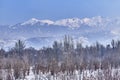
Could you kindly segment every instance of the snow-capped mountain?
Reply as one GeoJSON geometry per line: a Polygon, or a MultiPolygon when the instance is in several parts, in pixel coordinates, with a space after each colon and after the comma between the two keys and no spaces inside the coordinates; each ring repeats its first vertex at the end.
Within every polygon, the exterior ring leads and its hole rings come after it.
{"type": "Polygon", "coordinates": [[[96,16],[98,17],[86,18],[81,19],[79,18],[73,18],[63,19],[55,21],[49,20],[39,20],[35,18],[33,18],[29,20],[22,23],[20,24],[23,25],[32,25],[40,23],[38,24],[42,25],[46,24],[51,25],[64,26],[73,28],[80,27],[82,25],[86,25],[94,27],[94,26],[98,27],[96,26],[106,26],[106,25],[111,23],[111,20],[108,18],[103,18],[100,16],[96,16]]]}
{"type": "Polygon", "coordinates": [[[0,25],[0,45],[3,47],[7,47],[13,45],[16,40],[21,39],[25,41],[27,45],[36,47],[38,48],[44,46],[51,45],[54,40],[62,40],[63,36],[66,35],[70,35],[77,40],[82,38],[82,40],[87,40],[89,41],[84,41],[88,44],[94,43],[97,41],[104,43],[104,42],[108,42],[112,39],[119,39],[120,25],[120,18],[106,18],[99,16],[95,17],[89,18],[82,18],[84,19],[78,18],[71,18],[58,20],[54,21],[50,20],[41,20],[34,18],[31,19],[27,21],[10,26],[8,25],[0,25]]]}

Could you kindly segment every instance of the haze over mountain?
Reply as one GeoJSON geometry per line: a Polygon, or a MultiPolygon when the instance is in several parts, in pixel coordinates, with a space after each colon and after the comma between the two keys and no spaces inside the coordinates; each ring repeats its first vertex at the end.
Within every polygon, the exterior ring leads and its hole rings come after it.
{"type": "Polygon", "coordinates": [[[30,46],[37,48],[40,48],[44,46],[51,46],[52,42],[56,40],[60,41],[61,40],[62,40],[64,35],[68,35],[72,36],[75,40],[80,41],[85,45],[86,44],[92,44],[96,42],[97,41],[101,43],[106,44],[110,42],[110,40],[115,39],[119,39],[120,33],[119,35],[120,29],[120,18],[106,18],[100,16],[89,18],[87,18],[79,19],[81,18],[70,18],[53,21],[48,19],[49,20],[41,20],[34,18],[30,19],[30,20],[15,24],[16,25],[0,25],[0,46],[4,48],[9,48],[14,45],[15,41],[19,39],[24,40],[28,48],[30,46]]]}

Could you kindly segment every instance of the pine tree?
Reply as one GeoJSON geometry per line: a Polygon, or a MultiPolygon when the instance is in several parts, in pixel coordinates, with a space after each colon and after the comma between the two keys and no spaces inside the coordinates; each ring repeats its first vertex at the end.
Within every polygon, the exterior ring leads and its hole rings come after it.
{"type": "Polygon", "coordinates": [[[15,47],[14,48],[16,52],[19,56],[23,56],[23,51],[25,47],[25,45],[23,41],[19,40],[15,43],[15,47]]]}

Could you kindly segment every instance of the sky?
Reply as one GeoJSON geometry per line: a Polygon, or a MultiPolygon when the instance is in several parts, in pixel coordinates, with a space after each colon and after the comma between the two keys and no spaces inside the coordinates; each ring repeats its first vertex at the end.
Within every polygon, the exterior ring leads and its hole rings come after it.
{"type": "Polygon", "coordinates": [[[120,0],[0,0],[0,24],[8,24],[10,25],[25,21],[32,18],[43,19],[57,20],[67,18],[71,18],[78,17],[76,18],[92,17],[96,16],[111,17],[115,17],[120,16],[120,0]]]}

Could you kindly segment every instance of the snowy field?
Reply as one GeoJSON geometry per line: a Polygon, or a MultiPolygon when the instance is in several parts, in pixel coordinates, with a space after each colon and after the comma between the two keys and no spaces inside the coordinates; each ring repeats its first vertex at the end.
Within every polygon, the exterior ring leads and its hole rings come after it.
{"type": "Polygon", "coordinates": [[[95,70],[97,71],[93,70],[83,70],[85,71],[75,70],[73,73],[69,72],[60,72],[54,75],[50,75],[52,74],[50,72],[46,73],[43,74],[43,73],[39,71],[39,74],[34,74],[33,70],[34,69],[30,68],[29,74],[24,77],[23,76],[21,73],[21,77],[19,79],[15,79],[13,73],[13,70],[11,75],[8,74],[11,74],[7,71],[9,70],[1,70],[0,73],[0,80],[120,80],[120,69],[116,69],[100,70],[95,70]]]}

